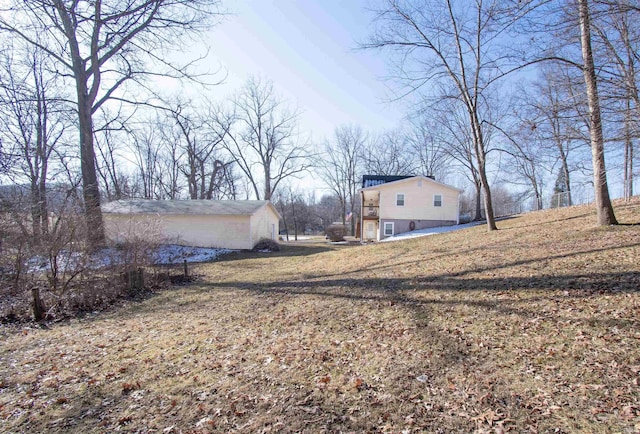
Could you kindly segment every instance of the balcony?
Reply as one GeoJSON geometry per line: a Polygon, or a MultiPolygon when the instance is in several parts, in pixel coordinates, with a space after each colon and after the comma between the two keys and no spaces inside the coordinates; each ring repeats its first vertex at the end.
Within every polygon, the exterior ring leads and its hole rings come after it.
{"type": "Polygon", "coordinates": [[[363,218],[364,220],[370,219],[377,220],[379,217],[379,206],[364,206],[362,210],[363,218]]]}

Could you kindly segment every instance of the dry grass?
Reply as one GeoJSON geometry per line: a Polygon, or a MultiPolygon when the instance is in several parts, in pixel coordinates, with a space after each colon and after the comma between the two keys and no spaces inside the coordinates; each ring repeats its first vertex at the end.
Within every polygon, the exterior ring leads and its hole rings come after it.
{"type": "MultiPolygon", "coordinates": [[[[396,243],[331,247],[320,242],[285,246],[280,253],[242,253],[200,267],[203,280],[112,311],[48,328],[0,328],[0,432],[15,432],[323,432],[640,432],[640,225],[594,228],[594,211],[587,206],[529,214],[500,222],[498,232],[488,234],[482,227],[396,243]]],[[[640,199],[615,209],[621,223],[640,223],[640,199]]]]}

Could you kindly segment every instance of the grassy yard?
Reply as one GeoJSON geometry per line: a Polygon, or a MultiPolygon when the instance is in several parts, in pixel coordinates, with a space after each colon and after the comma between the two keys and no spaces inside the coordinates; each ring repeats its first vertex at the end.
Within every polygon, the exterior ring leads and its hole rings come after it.
{"type": "Polygon", "coordinates": [[[331,246],[321,242],[291,243],[279,253],[234,253],[215,263],[200,265],[198,282],[159,293],[145,300],[124,303],[108,312],[53,325],[48,329],[26,326],[0,328],[0,431],[5,432],[320,432],[569,432],[640,433],[640,225],[640,200],[616,206],[620,227],[595,228],[595,210],[586,206],[532,213],[499,222],[499,232],[487,233],[484,226],[400,242],[361,246],[331,246]]]}

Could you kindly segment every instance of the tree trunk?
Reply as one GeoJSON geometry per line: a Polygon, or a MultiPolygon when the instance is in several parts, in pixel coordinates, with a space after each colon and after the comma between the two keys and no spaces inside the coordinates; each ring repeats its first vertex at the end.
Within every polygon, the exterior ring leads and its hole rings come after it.
{"type": "MultiPolygon", "coordinates": [[[[64,3],[60,0],[56,0],[54,3],[62,22],[71,53],[71,61],[73,74],[76,86],[80,144],[81,169],[83,184],[83,194],[85,213],[85,221],[87,228],[87,240],[90,248],[94,249],[103,246],[105,242],[105,238],[102,214],[100,206],[100,192],[96,168],[92,118],[94,94],[90,95],[88,83],[90,74],[82,58],[75,32],[74,24],[64,3]]],[[[92,88],[97,91],[100,81],[98,65],[90,65],[89,70],[93,69],[93,79],[92,88]]]]}
{"type": "Polygon", "coordinates": [[[492,231],[497,230],[493,208],[490,188],[486,174],[486,154],[484,146],[484,141],[482,131],[482,127],[477,116],[477,112],[471,112],[470,115],[473,132],[474,137],[473,137],[476,156],[478,164],[478,172],[484,193],[485,210],[485,214],[487,225],[487,230],[492,231]]]}
{"type": "MultiPolygon", "coordinates": [[[[265,184],[264,189],[264,195],[263,200],[271,200],[272,193],[271,188],[271,184],[270,167],[268,167],[268,163],[263,163],[265,164],[264,171],[264,180],[265,184]]],[[[259,196],[258,199],[260,199],[259,196]]]]}
{"type": "Polygon", "coordinates": [[[596,75],[591,44],[591,35],[590,16],[588,0],[579,0],[579,7],[582,55],[584,63],[583,70],[590,115],[590,133],[594,183],[594,192],[597,215],[597,225],[604,226],[617,224],[609,194],[606,173],[604,153],[604,143],[596,75]]]}
{"type": "Polygon", "coordinates": [[[37,240],[39,240],[41,236],[41,218],[40,214],[41,210],[39,189],[38,187],[37,180],[31,180],[31,193],[30,197],[31,205],[32,229],[33,233],[33,237],[37,240]]]}
{"type": "Polygon", "coordinates": [[[476,206],[475,207],[475,216],[473,220],[476,221],[480,221],[483,219],[482,216],[482,205],[481,207],[482,199],[482,187],[480,182],[476,180],[475,185],[476,193],[475,202],[476,206]]]}
{"type": "Polygon", "coordinates": [[[485,194],[484,196],[485,208],[485,214],[487,223],[487,227],[488,231],[492,231],[497,230],[497,226],[496,226],[493,208],[490,187],[489,187],[485,169],[482,167],[480,174],[482,182],[483,189],[485,194]]]}
{"type": "Polygon", "coordinates": [[[105,236],[101,209],[100,204],[100,191],[97,176],[95,161],[95,155],[91,114],[91,105],[87,104],[85,95],[80,95],[81,91],[79,86],[78,91],[79,128],[80,130],[80,150],[83,185],[83,195],[85,210],[85,219],[88,231],[87,232],[89,245],[92,249],[102,247],[105,243],[105,236]]]}
{"type": "Polygon", "coordinates": [[[568,163],[566,156],[563,151],[562,156],[562,170],[564,171],[565,181],[565,188],[567,195],[567,206],[572,206],[572,199],[570,179],[570,175],[568,163]]]}
{"type": "Polygon", "coordinates": [[[626,101],[625,113],[624,136],[624,176],[623,180],[624,188],[624,199],[628,202],[631,196],[630,179],[630,172],[629,170],[630,162],[629,158],[630,154],[630,150],[632,146],[631,129],[631,118],[630,113],[631,107],[630,105],[631,101],[628,94],[626,101]]]}

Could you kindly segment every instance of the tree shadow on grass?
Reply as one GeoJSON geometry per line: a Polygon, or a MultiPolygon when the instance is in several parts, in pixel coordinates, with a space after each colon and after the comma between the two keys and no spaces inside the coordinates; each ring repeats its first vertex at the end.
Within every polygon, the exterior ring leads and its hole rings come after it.
{"type": "MultiPolygon", "coordinates": [[[[615,247],[605,247],[582,250],[577,250],[567,253],[561,253],[554,255],[548,255],[542,258],[537,257],[531,258],[520,259],[509,262],[495,264],[482,267],[475,267],[449,273],[443,273],[425,276],[422,278],[434,279],[458,277],[470,274],[494,271],[552,260],[563,259],[596,253],[609,252],[634,247],[639,247],[640,243],[636,242],[634,243],[621,244],[615,247]]],[[[424,261],[424,259],[416,260],[412,259],[398,263],[399,262],[391,262],[386,257],[385,259],[349,273],[378,271],[416,264],[424,261]]],[[[482,252],[483,248],[474,248],[463,251],[449,252],[427,258],[429,262],[437,266],[438,261],[451,256],[472,255],[482,252]]],[[[329,273],[325,274],[305,275],[304,277],[308,279],[324,278],[342,275],[346,273],[329,273]]]]}
{"type": "MultiPolygon", "coordinates": [[[[531,224],[527,224],[515,225],[505,228],[501,227],[500,230],[512,230],[525,228],[537,226],[545,226],[550,224],[568,221],[573,220],[577,220],[581,219],[595,215],[595,211],[589,212],[557,219],[553,220],[546,220],[531,224]]],[[[521,216],[514,216],[513,219],[519,219],[521,216]]]]}
{"type": "MultiPolygon", "coordinates": [[[[640,273],[632,272],[619,273],[577,274],[554,276],[491,278],[463,278],[451,276],[445,276],[418,278],[355,278],[273,282],[265,283],[247,282],[221,283],[198,285],[204,289],[231,289],[269,295],[300,296],[309,296],[361,301],[375,301],[392,303],[414,309],[442,305],[464,305],[481,308],[507,315],[536,316],[541,314],[534,309],[521,306],[522,302],[533,303],[540,301],[561,301],[565,299],[590,297],[595,294],[630,292],[640,292],[640,273]],[[484,298],[474,298],[468,294],[476,291],[490,291],[484,298]],[[517,293],[534,292],[543,294],[547,290],[549,295],[533,295],[523,298],[517,293]],[[449,297],[443,298],[437,296],[439,291],[461,296],[454,298],[449,297]],[[492,298],[491,293],[499,294],[500,298],[492,298]],[[508,297],[511,292],[515,297],[508,297]]],[[[622,327],[629,327],[629,319],[608,320],[610,324],[622,327]]],[[[586,322],[599,322],[599,319],[585,319],[586,322]]]]}

